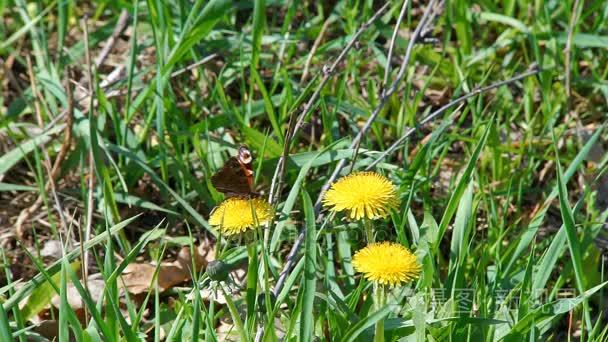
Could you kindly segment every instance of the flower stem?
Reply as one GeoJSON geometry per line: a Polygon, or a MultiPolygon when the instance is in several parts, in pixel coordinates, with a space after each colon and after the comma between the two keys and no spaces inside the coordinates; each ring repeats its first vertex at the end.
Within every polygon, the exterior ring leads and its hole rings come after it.
{"type": "Polygon", "coordinates": [[[364,226],[367,242],[369,244],[373,243],[374,241],[374,237],[372,224],[371,220],[365,219],[364,220],[364,226]]]}
{"type": "MultiPolygon", "coordinates": [[[[376,282],[374,282],[373,286],[373,290],[374,310],[377,311],[381,310],[385,304],[385,294],[383,285],[376,282]]],[[[384,342],[384,319],[381,319],[376,322],[375,327],[374,342],[384,342]]]]}
{"type": "MultiPolygon", "coordinates": [[[[382,285],[374,281],[373,288],[373,293],[374,311],[378,311],[382,309],[385,303],[384,293],[384,289],[382,285]]],[[[384,342],[384,320],[382,319],[377,321],[375,325],[375,333],[374,342],[384,342]]],[[[374,243],[374,237],[372,224],[371,220],[364,219],[364,226],[366,237],[368,244],[374,243]]]]}
{"type": "Polygon", "coordinates": [[[246,293],[247,313],[247,319],[246,321],[248,326],[255,326],[254,319],[255,321],[255,302],[257,294],[257,286],[258,280],[257,276],[258,270],[258,266],[257,249],[256,242],[252,242],[247,245],[248,258],[247,287],[246,293]]]}

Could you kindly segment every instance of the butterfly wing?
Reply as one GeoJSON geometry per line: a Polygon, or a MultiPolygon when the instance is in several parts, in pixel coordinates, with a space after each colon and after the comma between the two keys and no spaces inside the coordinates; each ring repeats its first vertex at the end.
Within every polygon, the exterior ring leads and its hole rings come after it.
{"type": "Polygon", "coordinates": [[[211,184],[219,191],[226,194],[241,195],[249,195],[252,191],[248,175],[246,175],[243,167],[237,157],[231,157],[218,172],[211,177],[211,184]]]}

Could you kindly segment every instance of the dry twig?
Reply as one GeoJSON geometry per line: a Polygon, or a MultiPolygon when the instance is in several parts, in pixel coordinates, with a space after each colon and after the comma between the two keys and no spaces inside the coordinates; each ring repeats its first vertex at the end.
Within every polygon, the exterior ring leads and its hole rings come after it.
{"type": "Polygon", "coordinates": [[[362,33],[389,7],[390,2],[387,2],[366,22],[359,29],[353,36],[351,40],[338,56],[331,66],[324,66],[322,70],[322,77],[320,82],[315,91],[304,106],[299,116],[295,117],[296,112],[295,110],[290,114],[289,125],[285,137],[284,150],[278,162],[276,170],[271,182],[269,193],[269,203],[277,203],[280,195],[280,189],[285,169],[285,163],[291,142],[297,134],[303,123],[304,118],[309,114],[323,89],[329,80],[334,74],[338,66],[358,40],[362,33]]]}
{"type": "Polygon", "coordinates": [[[382,94],[388,85],[389,76],[391,69],[391,65],[393,50],[396,44],[396,39],[398,35],[399,29],[409,2],[409,0],[404,0],[400,13],[394,28],[389,47],[387,58],[387,62],[385,68],[385,72],[383,81],[381,89],[382,94]]]}
{"type": "MultiPolygon", "coordinates": [[[[435,0],[431,0],[425,10],[421,19],[415,29],[409,42],[402,62],[398,74],[396,78],[388,89],[384,89],[383,85],[382,95],[379,103],[374,110],[351,144],[351,148],[355,149],[351,164],[350,173],[353,169],[360,149],[360,144],[364,136],[367,132],[392,94],[397,90],[399,84],[404,76],[407,69],[413,48],[417,42],[423,29],[426,25],[429,18],[434,9],[435,0]]],[[[330,178],[324,185],[315,205],[315,210],[320,210],[321,200],[331,184],[336,178],[346,162],[346,158],[339,162],[330,178]]]]}
{"type": "Polygon", "coordinates": [[[124,8],[121,12],[113,31],[111,35],[106,42],[99,54],[95,59],[95,63],[96,67],[100,67],[108,56],[115,44],[118,38],[126,28],[128,23],[129,15],[128,11],[124,8]]]}

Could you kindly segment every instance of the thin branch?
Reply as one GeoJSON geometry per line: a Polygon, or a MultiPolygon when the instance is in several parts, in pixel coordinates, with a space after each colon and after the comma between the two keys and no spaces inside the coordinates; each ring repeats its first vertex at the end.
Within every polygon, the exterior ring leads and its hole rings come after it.
{"type": "MultiPolygon", "coordinates": [[[[93,62],[97,70],[105,61],[118,40],[118,38],[127,27],[128,23],[129,14],[127,10],[122,10],[111,35],[106,41],[103,47],[93,62]]],[[[109,86],[116,82],[120,75],[124,66],[120,65],[114,69],[102,83],[100,86],[104,88],[109,86]]],[[[82,90],[85,79],[83,78],[75,84],[78,87],[77,91],[82,90]]],[[[90,94],[86,94],[77,98],[77,102],[85,101],[90,94]]]]}
{"type": "Polygon", "coordinates": [[[387,58],[387,62],[386,64],[384,77],[381,88],[383,94],[388,84],[389,75],[391,70],[391,65],[393,50],[396,44],[396,39],[398,35],[399,29],[406,10],[408,6],[409,0],[404,0],[400,13],[394,28],[389,47],[387,58]]]}
{"type": "Polygon", "coordinates": [[[296,136],[303,123],[303,120],[312,109],[325,85],[334,74],[338,66],[358,40],[361,35],[389,6],[391,2],[387,2],[365,23],[360,28],[353,36],[345,48],[341,52],[331,66],[322,68],[323,76],[315,91],[303,108],[299,116],[294,120],[295,110],[290,114],[289,125],[285,138],[284,150],[277,164],[277,168],[273,177],[269,191],[269,200],[270,204],[278,202],[280,195],[280,189],[285,169],[285,163],[289,150],[292,139],[296,136]]]}
{"type": "Polygon", "coordinates": [[[338,66],[342,61],[350,50],[358,40],[360,36],[389,6],[391,2],[388,2],[383,6],[366,22],[362,26],[355,34],[351,40],[336,59],[332,65],[322,69],[323,77],[318,87],[304,107],[297,120],[291,137],[295,137],[295,136],[301,127],[306,116],[311,111],[314,104],[318,98],[324,86],[334,74],[338,66]]]}
{"type": "Polygon", "coordinates": [[[425,125],[450,108],[457,104],[477,95],[499,87],[513,83],[517,81],[539,73],[540,71],[534,64],[530,70],[506,80],[495,83],[485,87],[479,88],[452,101],[443,106],[423,119],[417,127],[411,128],[402,136],[376,158],[366,169],[368,170],[372,168],[387,156],[393,152],[412,134],[421,127],[425,125]]]}
{"type": "Polygon", "coordinates": [[[429,37],[427,37],[430,32],[434,29],[434,22],[436,17],[440,12],[441,14],[441,10],[445,8],[445,0],[441,0],[440,2],[435,5],[435,6],[437,10],[434,10],[431,14],[431,15],[427,21],[426,25],[423,28],[420,34],[420,37],[423,41],[425,43],[433,42],[434,40],[433,38],[429,37]]]}
{"type": "Polygon", "coordinates": [[[198,61],[187,66],[172,73],[171,73],[170,77],[173,78],[183,73],[194,69],[204,64],[205,64],[219,56],[217,53],[213,53],[209,55],[198,61]]]}
{"type": "Polygon", "coordinates": [[[111,35],[106,42],[106,43],[97,57],[94,62],[97,67],[101,66],[111,51],[120,35],[125,29],[127,27],[129,15],[128,11],[125,9],[123,9],[120,14],[115,27],[111,35]]]}
{"type": "MultiPolygon", "coordinates": [[[[397,89],[399,84],[403,78],[410,60],[412,50],[418,39],[423,28],[424,28],[429,17],[434,8],[435,0],[431,0],[425,9],[423,15],[415,29],[409,42],[397,76],[389,88],[383,94],[379,103],[374,110],[351,144],[351,148],[355,149],[351,164],[351,172],[354,167],[358,154],[361,141],[373,123],[388,100],[397,89]]],[[[325,193],[337,177],[346,163],[346,158],[339,161],[330,177],[322,187],[318,198],[315,204],[315,211],[318,212],[321,206],[321,201],[325,193]]]]}

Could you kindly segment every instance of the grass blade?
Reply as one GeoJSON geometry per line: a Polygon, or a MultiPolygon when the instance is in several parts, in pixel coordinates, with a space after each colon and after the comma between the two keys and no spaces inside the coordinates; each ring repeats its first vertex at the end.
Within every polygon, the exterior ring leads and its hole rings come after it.
{"type": "Polygon", "coordinates": [[[374,325],[378,321],[385,318],[389,314],[392,309],[388,306],[384,306],[383,308],[364,318],[352,326],[347,332],[342,340],[349,342],[355,341],[359,335],[365,331],[368,328],[374,325]]]}
{"type": "Polygon", "coordinates": [[[2,305],[0,305],[0,340],[5,341],[9,341],[13,340],[8,318],[7,314],[2,305]]]}
{"type": "Polygon", "coordinates": [[[307,192],[302,191],[302,200],[305,216],[306,225],[304,257],[305,261],[304,272],[303,293],[303,305],[300,314],[300,320],[299,341],[309,341],[313,339],[314,315],[313,310],[316,287],[316,235],[314,210],[312,202],[307,192]]]}
{"type": "MultiPolygon", "coordinates": [[[[509,255],[510,259],[503,273],[507,275],[516,262],[532,241],[544,219],[545,214],[549,206],[558,195],[558,185],[557,183],[545,201],[542,207],[529,223],[528,227],[520,239],[512,255],[509,255]]],[[[597,129],[573,160],[563,175],[563,181],[567,183],[584,161],[596,145],[597,141],[601,135],[601,133],[605,127],[603,124],[601,127],[597,129]]]]}
{"type": "Polygon", "coordinates": [[[482,136],[474,150],[470,159],[456,186],[449,200],[439,225],[438,237],[433,246],[433,251],[437,251],[437,250],[445,232],[455,212],[463,194],[471,179],[473,171],[482,151],[486,144],[495,118],[492,116],[488,123],[486,128],[482,136]]]}
{"type": "MultiPolygon", "coordinates": [[[[566,187],[566,183],[563,178],[563,174],[561,164],[559,161],[559,157],[557,157],[557,183],[559,195],[560,210],[565,230],[575,275],[577,289],[582,294],[585,290],[585,282],[582,261],[582,252],[580,248],[580,243],[572,211],[568,201],[568,195],[566,187]]],[[[587,329],[592,329],[591,321],[586,299],[583,299],[585,318],[587,329]]],[[[554,145],[556,156],[558,155],[557,143],[554,140],[554,145]]]]}

